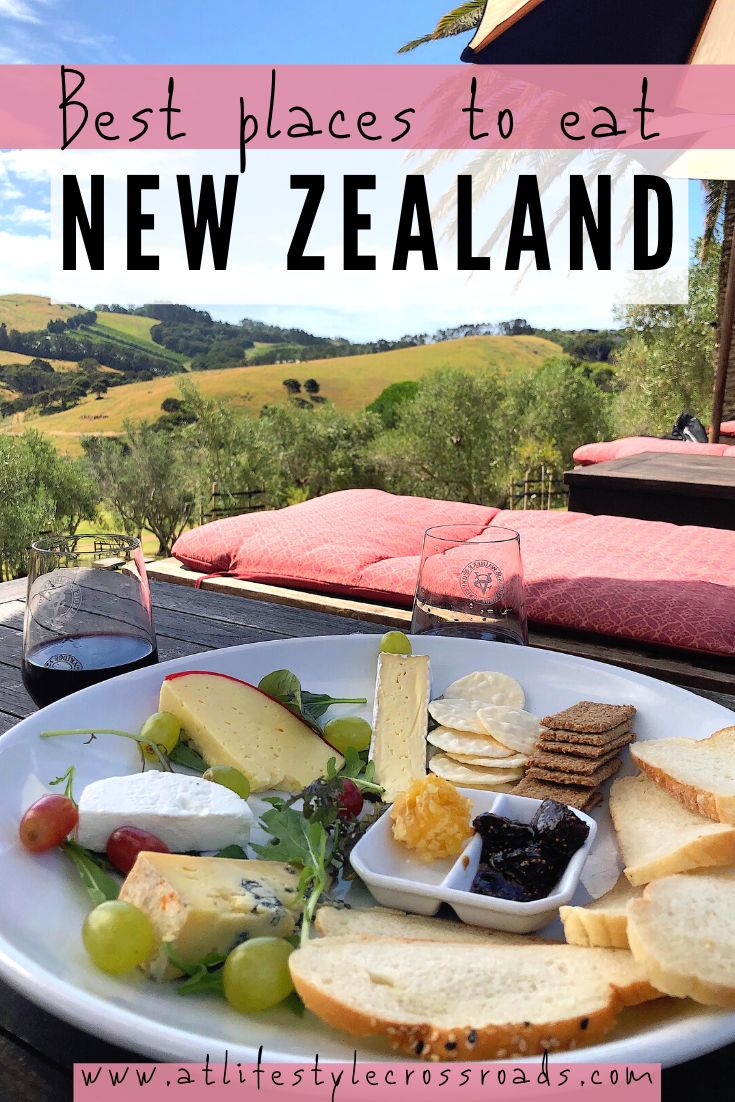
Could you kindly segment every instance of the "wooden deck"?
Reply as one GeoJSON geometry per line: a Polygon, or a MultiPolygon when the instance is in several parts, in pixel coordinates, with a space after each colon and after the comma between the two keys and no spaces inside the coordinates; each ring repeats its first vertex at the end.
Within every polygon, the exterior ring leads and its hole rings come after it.
{"type": "MultiPolygon", "coordinates": [[[[197,590],[188,585],[154,581],[151,588],[161,661],[235,644],[314,635],[382,632],[390,624],[407,622],[405,611],[380,623],[378,611],[373,610],[370,620],[354,618],[355,609],[341,615],[264,595],[224,592],[213,578],[210,587],[197,590]]],[[[72,1099],[71,1069],[75,1062],[144,1062],[141,1057],[80,1031],[55,1017],[53,1004],[41,1009],[0,981],[0,1102],[65,1102],[72,1099]]],[[[20,680],[20,651],[25,591],[24,581],[0,584],[0,733],[36,709],[20,680]]],[[[663,1097],[666,1102],[687,1102],[702,1088],[716,1096],[726,1097],[730,1089],[735,1045],[663,1073],[663,1097]]],[[[700,692],[735,705],[735,694],[713,687],[700,692]]],[[[691,675],[683,661],[681,675],[691,675]]],[[[555,639],[555,649],[563,649],[560,638],[555,639]]],[[[606,657],[602,646],[594,656],[606,657]]]]}

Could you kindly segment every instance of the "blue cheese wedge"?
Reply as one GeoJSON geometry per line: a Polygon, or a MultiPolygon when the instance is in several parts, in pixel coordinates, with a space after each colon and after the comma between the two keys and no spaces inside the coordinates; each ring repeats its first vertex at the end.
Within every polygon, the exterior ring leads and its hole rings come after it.
{"type": "Polygon", "coordinates": [[[430,669],[428,656],[381,653],[378,659],[371,754],[375,767],[375,779],[385,789],[383,800],[390,803],[414,781],[426,775],[428,708],[430,697],[430,669]]]}
{"type": "Polygon", "coordinates": [[[162,840],[172,852],[207,851],[219,849],[231,844],[245,845],[249,838],[253,815],[246,801],[224,786],[194,776],[154,770],[100,780],[85,786],[79,802],[78,842],[94,852],[104,852],[111,832],[122,826],[132,826],[148,831],[162,840]]]}
{"type": "Polygon", "coordinates": [[[266,936],[287,937],[293,933],[302,910],[302,899],[298,890],[299,872],[291,866],[276,861],[242,860],[141,852],[120,891],[120,898],[136,906],[148,916],[153,926],[157,946],[156,953],[142,969],[153,979],[160,982],[175,978],[180,972],[171,963],[163,943],[170,943],[175,956],[189,965],[213,953],[225,955],[237,944],[251,937],[266,936]]]}

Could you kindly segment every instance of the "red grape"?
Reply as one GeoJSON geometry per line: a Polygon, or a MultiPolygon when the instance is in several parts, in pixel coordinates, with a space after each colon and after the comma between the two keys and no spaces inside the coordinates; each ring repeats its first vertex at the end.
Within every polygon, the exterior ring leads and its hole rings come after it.
{"type": "Polygon", "coordinates": [[[355,782],[348,778],[344,778],[342,785],[342,791],[339,798],[340,809],[339,816],[346,819],[358,816],[362,810],[364,801],[361,793],[355,782]]]}
{"type": "Polygon", "coordinates": [[[77,825],[79,818],[77,807],[72,800],[65,796],[50,794],[40,798],[26,810],[20,822],[19,835],[21,843],[31,852],[41,852],[60,845],[77,825]]]}
{"type": "Polygon", "coordinates": [[[141,851],[149,851],[166,853],[170,852],[168,846],[156,836],[144,830],[130,826],[123,826],[116,829],[110,836],[107,843],[107,855],[110,861],[123,875],[127,875],[135,863],[138,855],[141,851]]]}

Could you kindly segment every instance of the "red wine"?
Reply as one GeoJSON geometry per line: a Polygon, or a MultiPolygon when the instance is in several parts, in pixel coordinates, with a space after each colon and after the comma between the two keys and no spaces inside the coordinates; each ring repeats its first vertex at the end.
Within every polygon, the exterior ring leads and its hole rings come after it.
{"type": "Polygon", "coordinates": [[[157,663],[158,655],[156,646],[146,639],[139,636],[101,633],[68,637],[41,644],[24,654],[22,664],[22,679],[27,691],[40,708],[77,691],[115,676],[157,663]]]}

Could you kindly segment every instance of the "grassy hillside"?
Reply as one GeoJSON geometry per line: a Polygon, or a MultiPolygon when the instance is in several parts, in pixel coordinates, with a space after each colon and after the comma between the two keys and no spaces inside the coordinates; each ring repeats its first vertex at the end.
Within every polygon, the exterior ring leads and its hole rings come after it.
{"type": "Polygon", "coordinates": [[[133,315],[128,315],[103,312],[99,314],[97,322],[86,331],[102,341],[111,341],[134,349],[154,354],[166,360],[176,364],[186,363],[186,357],[163,347],[155,342],[151,336],[151,330],[157,323],[154,319],[133,315]]]}
{"type": "Polygon", "coordinates": [[[0,295],[0,322],[4,321],[9,329],[24,331],[44,329],[49,321],[60,318],[65,319],[80,312],[80,307],[52,304],[48,298],[34,295],[0,295]]]}
{"type": "MultiPolygon", "coordinates": [[[[4,350],[0,350],[0,366],[11,364],[28,364],[32,362],[33,357],[23,354],[4,350]]],[[[79,366],[75,361],[51,359],[48,361],[56,371],[64,372],[76,370],[79,366]]]]}
{"type": "MultiPolygon", "coordinates": [[[[257,413],[264,404],[286,400],[282,380],[290,375],[303,381],[311,376],[319,381],[322,395],[344,410],[358,410],[370,403],[392,382],[414,379],[443,367],[454,367],[469,371],[506,373],[530,368],[559,351],[559,346],[542,338],[481,336],[375,354],[311,361],[307,363],[245,367],[193,373],[191,377],[205,395],[229,400],[232,404],[257,413]]],[[[53,436],[61,450],[75,452],[79,450],[79,438],[86,434],[113,434],[119,432],[128,417],[153,419],[160,415],[161,401],[178,393],[176,376],[112,388],[102,399],[87,398],[74,408],[47,416],[34,416],[25,422],[53,436]]]]}

